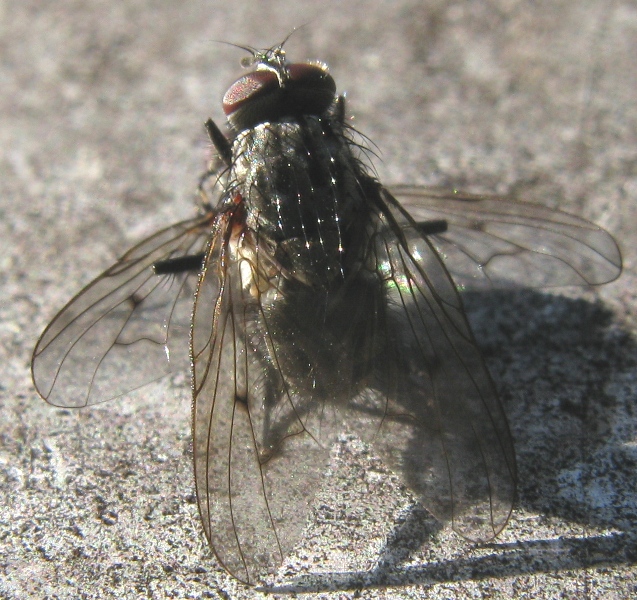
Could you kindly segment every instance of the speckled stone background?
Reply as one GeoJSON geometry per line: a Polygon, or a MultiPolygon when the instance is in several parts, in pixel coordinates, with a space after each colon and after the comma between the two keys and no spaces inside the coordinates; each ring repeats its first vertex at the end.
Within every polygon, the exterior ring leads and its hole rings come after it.
{"type": "Polygon", "coordinates": [[[492,545],[471,547],[416,508],[393,476],[353,439],[337,445],[304,540],[273,582],[275,594],[314,592],[325,598],[559,598],[629,598],[637,595],[637,397],[635,291],[637,276],[637,6],[628,0],[350,1],[138,1],[62,0],[51,2],[0,1],[0,432],[0,598],[252,598],[261,593],[239,585],[220,569],[205,543],[198,519],[191,468],[187,374],[148,386],[131,396],[80,412],[47,407],[35,392],[29,376],[30,354],[41,330],[66,301],[131,245],[155,229],[192,214],[193,190],[207,156],[203,121],[209,116],[221,122],[220,98],[239,73],[241,52],[215,39],[266,47],[280,41],[293,27],[308,23],[287,44],[291,58],[327,61],[341,91],[346,91],[355,125],[377,144],[382,154],[376,166],[382,181],[445,185],[516,196],[575,212],[603,225],[617,237],[625,258],[625,272],[617,282],[595,290],[522,291],[469,296],[467,308],[510,419],[519,459],[519,501],[508,528],[492,545]]]}

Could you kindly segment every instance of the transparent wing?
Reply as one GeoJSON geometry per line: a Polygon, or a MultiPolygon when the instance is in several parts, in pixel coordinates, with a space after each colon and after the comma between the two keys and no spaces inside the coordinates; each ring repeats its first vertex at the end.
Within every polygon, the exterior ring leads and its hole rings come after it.
{"type": "Polygon", "coordinates": [[[382,416],[372,441],[381,457],[402,475],[405,483],[438,518],[450,521],[457,532],[471,540],[487,540],[498,534],[509,519],[516,491],[516,469],[514,448],[504,411],[467,321],[456,287],[439,256],[417,225],[383,189],[385,205],[375,240],[375,255],[386,293],[385,351],[375,367],[375,387],[382,392],[375,401],[382,416]]]}
{"type": "MultiPolygon", "coordinates": [[[[229,226],[222,225],[206,261],[207,267],[199,285],[193,320],[192,352],[194,369],[193,446],[197,495],[204,529],[211,546],[222,565],[239,580],[252,584],[261,575],[279,566],[284,556],[298,541],[305,525],[310,503],[328,464],[329,450],[334,434],[343,428],[336,411],[331,411],[326,400],[334,378],[321,379],[326,370],[319,368],[314,379],[311,371],[321,355],[328,355],[324,338],[305,326],[324,302],[306,297],[307,306],[300,310],[302,291],[278,288],[284,278],[283,271],[263,249],[263,244],[247,242],[253,252],[250,258],[230,260],[229,226]],[[261,290],[254,287],[255,281],[261,283],[261,290]]],[[[328,353],[330,361],[343,355],[328,353]]]]}
{"type": "Polygon", "coordinates": [[[121,395],[180,368],[186,369],[188,364],[188,339],[196,279],[198,271],[157,275],[152,266],[159,262],[203,253],[210,230],[210,215],[182,222],[157,233],[127,252],[118,262],[87,286],[60,311],[43,333],[37,344],[32,357],[32,376],[39,394],[48,402],[56,406],[79,407],[100,402],[121,395]]]}
{"type": "Polygon", "coordinates": [[[222,565],[237,578],[249,584],[278,565],[300,538],[312,499],[327,465],[329,448],[339,433],[348,430],[373,443],[383,459],[402,475],[405,482],[436,515],[452,521],[455,529],[470,539],[489,539],[500,531],[509,517],[515,491],[516,476],[514,451],[504,412],[470,331],[456,288],[440,259],[416,224],[401,210],[391,196],[382,197],[373,183],[375,198],[370,199],[369,218],[362,217],[350,239],[362,239],[360,256],[348,255],[345,281],[335,287],[307,284],[309,277],[285,272],[263,240],[233,239],[231,223],[220,221],[198,289],[193,320],[192,347],[194,372],[193,445],[199,508],[207,538],[222,565]]]}
{"type": "Polygon", "coordinates": [[[538,205],[496,197],[471,195],[460,192],[410,186],[395,186],[392,191],[401,204],[417,222],[444,220],[448,223],[448,231],[430,237],[457,285],[470,289],[480,289],[511,286],[542,287],[607,283],[618,277],[622,268],[621,254],[613,237],[602,229],[579,217],[538,205]]]}

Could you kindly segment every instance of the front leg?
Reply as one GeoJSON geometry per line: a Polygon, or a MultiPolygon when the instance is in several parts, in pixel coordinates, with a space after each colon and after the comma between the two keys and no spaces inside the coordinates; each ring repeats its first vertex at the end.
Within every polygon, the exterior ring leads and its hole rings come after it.
{"type": "Polygon", "coordinates": [[[214,177],[216,179],[210,187],[214,188],[219,181],[219,178],[232,166],[232,144],[211,118],[205,122],[205,127],[210,140],[216,151],[217,155],[211,162],[209,168],[201,175],[198,185],[198,192],[201,198],[204,209],[210,209],[209,195],[206,191],[207,184],[210,179],[214,177]]]}
{"type": "Polygon", "coordinates": [[[205,127],[209,137],[220,157],[227,167],[230,167],[232,163],[232,146],[230,142],[227,138],[214,122],[212,119],[208,119],[205,123],[205,127]]]}

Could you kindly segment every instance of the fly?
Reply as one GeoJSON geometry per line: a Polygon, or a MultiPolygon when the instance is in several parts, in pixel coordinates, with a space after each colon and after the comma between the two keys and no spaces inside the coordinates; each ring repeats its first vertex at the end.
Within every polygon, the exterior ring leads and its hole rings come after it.
{"type": "Polygon", "coordinates": [[[581,218],[528,203],[410,186],[387,189],[369,172],[364,144],[345,118],[345,103],[324,63],[288,63],[282,44],[263,51],[248,48],[252,70],[230,86],[222,102],[230,127],[226,136],[211,119],[205,125],[218,157],[199,183],[203,200],[198,216],[162,230],[128,251],[119,261],[75,296],[48,325],[34,351],[31,370],[37,391],[55,406],[82,407],[117,397],[191,363],[193,403],[193,446],[196,492],[205,535],[221,564],[236,578],[249,584],[277,566],[300,538],[312,498],[327,468],[330,446],[345,429],[366,440],[427,508],[467,539],[481,541],[495,537],[509,520],[516,491],[515,452],[506,417],[465,315],[458,289],[501,287],[518,283],[537,286],[602,284],[621,273],[621,256],[612,236],[581,218]]]}

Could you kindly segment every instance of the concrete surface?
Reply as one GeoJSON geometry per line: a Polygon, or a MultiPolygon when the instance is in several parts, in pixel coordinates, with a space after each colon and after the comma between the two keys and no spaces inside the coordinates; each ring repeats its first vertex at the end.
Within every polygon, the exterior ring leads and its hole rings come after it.
{"type": "Polygon", "coordinates": [[[0,598],[251,598],[261,593],[233,582],[218,566],[204,542],[196,508],[191,470],[188,382],[184,375],[154,384],[129,397],[83,411],[65,411],[48,406],[34,393],[29,374],[30,353],[42,329],[64,303],[133,243],[158,227],[191,215],[194,184],[206,161],[206,140],[201,123],[210,116],[221,122],[220,97],[240,72],[241,52],[214,40],[267,47],[281,40],[294,26],[308,24],[288,42],[289,56],[327,61],[341,91],[346,91],[356,126],[379,146],[383,159],[375,164],[383,181],[446,185],[518,196],[579,213],[611,230],[622,247],[627,268],[619,281],[599,289],[497,293],[468,297],[467,307],[507,411],[516,442],[520,473],[519,502],[507,530],[487,547],[471,547],[416,508],[391,474],[352,439],[339,444],[304,541],[274,581],[276,598],[313,591],[323,598],[513,598],[627,598],[637,596],[637,482],[636,271],[637,179],[637,7],[630,0],[579,2],[572,0],[453,2],[442,1],[262,2],[251,1],[8,2],[0,2],[0,278],[0,598]]]}

